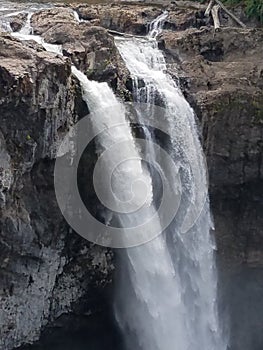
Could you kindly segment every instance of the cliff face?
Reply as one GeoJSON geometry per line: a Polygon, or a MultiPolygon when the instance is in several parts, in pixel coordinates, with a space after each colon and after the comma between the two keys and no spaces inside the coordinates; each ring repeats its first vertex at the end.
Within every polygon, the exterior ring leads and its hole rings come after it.
{"type": "Polygon", "coordinates": [[[215,222],[219,253],[226,259],[232,262],[262,265],[263,240],[261,211],[262,213],[262,202],[259,197],[262,192],[263,166],[262,161],[263,139],[263,107],[262,103],[263,67],[261,58],[263,54],[263,33],[262,29],[223,28],[215,33],[213,29],[203,28],[199,30],[190,29],[183,32],[167,32],[162,35],[162,44],[167,55],[167,59],[170,63],[169,68],[172,74],[179,66],[179,79],[187,97],[198,115],[202,132],[204,150],[206,154],[210,181],[210,192],[215,222]]]}
{"type": "MultiPolygon", "coordinates": [[[[150,21],[162,12],[162,6],[137,6],[133,5],[93,6],[81,5],[74,7],[82,18],[89,21],[78,24],[71,10],[62,8],[42,11],[32,16],[33,29],[48,42],[63,45],[64,59],[49,53],[33,41],[21,42],[4,33],[0,34],[0,100],[1,121],[0,130],[0,228],[0,310],[0,347],[7,350],[38,338],[42,327],[65,311],[77,310],[80,304],[83,312],[89,312],[101,308],[113,270],[113,255],[111,251],[90,244],[71,231],[65,222],[57,206],[53,186],[54,159],[58,144],[72,124],[89,112],[82,100],[79,87],[71,74],[71,61],[92,79],[108,82],[120,97],[130,99],[128,72],[115,47],[113,38],[106,29],[116,30],[143,35],[150,21]]],[[[219,252],[230,264],[244,262],[259,266],[263,264],[262,201],[262,149],[263,135],[262,94],[263,78],[262,53],[263,29],[227,28],[215,33],[212,28],[202,27],[207,22],[203,15],[204,7],[192,4],[188,6],[171,6],[165,29],[160,39],[160,47],[164,50],[170,73],[175,76],[198,116],[210,175],[210,190],[219,252]]],[[[26,20],[21,17],[13,23],[26,20]]]]}
{"type": "Polygon", "coordinates": [[[0,139],[1,146],[0,161],[0,209],[1,213],[0,226],[0,285],[0,327],[0,349],[10,349],[23,343],[38,339],[41,329],[48,321],[73,308],[75,301],[85,296],[87,308],[83,302],[83,312],[88,311],[92,308],[97,309],[98,303],[103,303],[103,289],[110,280],[111,262],[111,252],[90,244],[70,231],[63,218],[57,205],[53,185],[53,177],[54,159],[59,142],[78,117],[76,110],[82,109],[80,92],[71,74],[71,63],[69,59],[54,56],[32,42],[20,42],[1,32],[0,39],[0,79],[1,83],[0,102],[1,116],[0,139]]]}

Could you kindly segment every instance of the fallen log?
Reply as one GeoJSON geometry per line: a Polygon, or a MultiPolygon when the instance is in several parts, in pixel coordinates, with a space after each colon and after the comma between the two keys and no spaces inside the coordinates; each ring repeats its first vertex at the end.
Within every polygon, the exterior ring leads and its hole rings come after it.
{"type": "Polygon", "coordinates": [[[215,31],[219,30],[220,26],[219,13],[220,6],[218,5],[216,5],[212,7],[211,12],[214,23],[214,25],[215,31]]]}
{"type": "Polygon", "coordinates": [[[220,0],[214,0],[222,9],[223,10],[233,19],[238,23],[241,27],[246,28],[246,25],[240,20],[230,11],[226,8],[220,0]]]}
{"type": "Polygon", "coordinates": [[[211,10],[214,4],[214,0],[211,0],[208,5],[205,12],[205,16],[208,17],[209,17],[211,10]]]}
{"type": "Polygon", "coordinates": [[[123,37],[132,38],[134,37],[142,39],[147,39],[147,37],[146,36],[142,36],[130,34],[117,31],[109,29],[107,30],[109,34],[111,34],[115,36],[119,36],[123,37]]]}

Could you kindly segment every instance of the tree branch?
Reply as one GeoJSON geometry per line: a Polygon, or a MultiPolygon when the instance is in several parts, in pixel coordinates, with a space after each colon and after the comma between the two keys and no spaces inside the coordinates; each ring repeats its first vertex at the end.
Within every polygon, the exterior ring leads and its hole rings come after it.
{"type": "Polygon", "coordinates": [[[214,0],[211,0],[209,3],[207,8],[205,12],[205,16],[208,17],[209,17],[211,10],[214,4],[214,0]]]}
{"type": "Polygon", "coordinates": [[[217,31],[220,27],[219,12],[220,5],[216,5],[212,7],[211,13],[213,18],[214,24],[215,31],[216,29],[217,31]]]}
{"type": "Polygon", "coordinates": [[[214,0],[228,15],[238,23],[241,27],[246,28],[246,25],[240,20],[230,11],[224,6],[222,2],[218,0],[214,0]]]}

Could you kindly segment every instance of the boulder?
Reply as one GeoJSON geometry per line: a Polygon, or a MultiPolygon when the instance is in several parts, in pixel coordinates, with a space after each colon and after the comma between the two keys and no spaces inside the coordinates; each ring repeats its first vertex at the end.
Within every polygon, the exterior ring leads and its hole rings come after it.
{"type": "Polygon", "coordinates": [[[122,59],[115,45],[113,36],[108,33],[106,29],[96,26],[89,22],[77,22],[74,16],[73,20],[67,21],[67,16],[72,16],[71,10],[64,10],[63,8],[59,14],[55,11],[47,10],[43,10],[34,15],[32,23],[35,32],[40,33],[45,41],[49,43],[62,45],[63,54],[71,59],[72,63],[76,65],[81,71],[85,72],[89,79],[108,82],[112,88],[120,94],[124,94],[126,90],[124,84],[127,79],[128,72],[122,59]],[[50,13],[55,15],[49,19],[50,13]],[[49,18],[48,23],[47,24],[45,18],[49,18]],[[65,16],[63,21],[60,19],[65,16]]]}
{"type": "Polygon", "coordinates": [[[20,13],[15,16],[11,17],[10,24],[11,27],[14,32],[20,31],[25,24],[27,19],[27,14],[25,13],[20,13]]]}
{"type": "Polygon", "coordinates": [[[73,10],[69,8],[58,7],[54,7],[56,8],[47,9],[39,11],[33,14],[31,20],[31,24],[34,30],[34,34],[39,35],[41,35],[56,24],[63,24],[65,25],[73,23],[77,23],[73,10]]]}

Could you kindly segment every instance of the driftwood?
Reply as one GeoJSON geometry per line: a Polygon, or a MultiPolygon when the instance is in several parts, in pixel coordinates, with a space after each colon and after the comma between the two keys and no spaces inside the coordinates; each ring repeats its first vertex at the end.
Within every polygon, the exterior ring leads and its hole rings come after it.
{"type": "Polygon", "coordinates": [[[218,5],[216,5],[212,7],[211,12],[213,18],[214,24],[214,26],[215,30],[219,30],[220,26],[219,13],[220,6],[218,5]]]}
{"type": "Polygon", "coordinates": [[[211,10],[214,4],[214,0],[211,0],[209,3],[209,4],[205,12],[205,16],[208,17],[209,17],[211,10]]]}
{"type": "Polygon", "coordinates": [[[211,14],[213,18],[214,22],[215,29],[218,30],[220,27],[220,23],[218,13],[220,8],[228,14],[232,19],[238,23],[241,27],[246,28],[246,25],[234,15],[231,11],[226,8],[220,0],[210,0],[205,12],[205,16],[207,16],[207,17],[211,14]]]}
{"type": "Polygon", "coordinates": [[[111,34],[115,36],[119,36],[129,38],[133,38],[133,37],[146,39],[148,37],[143,36],[135,35],[121,32],[113,30],[107,29],[109,30],[107,30],[109,34],[111,34]]]}
{"type": "Polygon", "coordinates": [[[214,1],[228,14],[228,15],[238,23],[241,27],[246,28],[246,25],[240,20],[230,11],[223,5],[221,1],[217,0],[214,1]]]}

